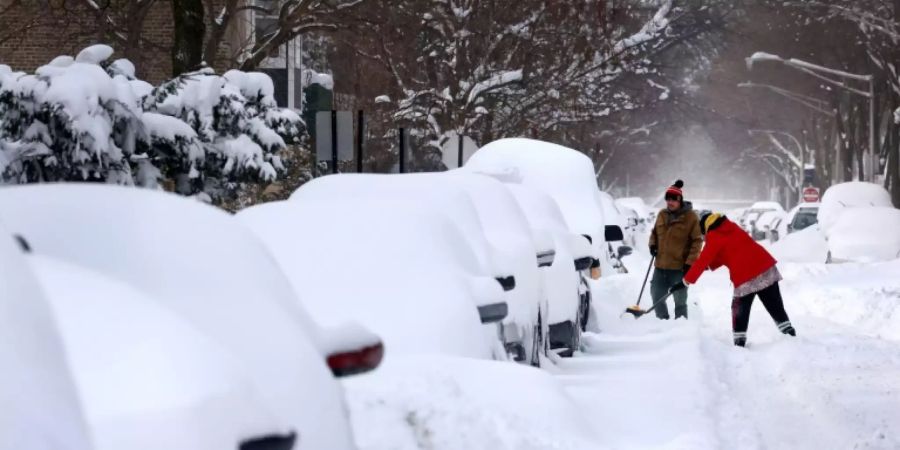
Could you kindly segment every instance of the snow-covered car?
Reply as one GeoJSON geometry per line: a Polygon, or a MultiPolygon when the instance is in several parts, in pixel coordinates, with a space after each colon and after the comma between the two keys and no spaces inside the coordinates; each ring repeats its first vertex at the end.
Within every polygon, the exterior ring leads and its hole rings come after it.
{"type": "Polygon", "coordinates": [[[745,210],[740,221],[743,228],[756,240],[761,240],[766,238],[765,231],[757,227],[757,221],[761,215],[767,212],[777,212],[782,214],[786,213],[779,203],[771,201],[761,201],[753,204],[749,209],[745,210]]]}
{"type": "Polygon", "coordinates": [[[0,450],[93,450],[91,441],[75,384],[69,368],[66,352],[52,310],[40,284],[25,257],[23,249],[5,227],[0,224],[0,359],[2,366],[0,373],[0,450]]]}
{"type": "Polygon", "coordinates": [[[773,242],[777,241],[778,229],[779,224],[784,220],[785,214],[777,211],[766,211],[760,215],[755,224],[755,227],[764,239],[767,239],[773,242]]]}
{"type": "Polygon", "coordinates": [[[640,230],[645,231],[653,225],[654,213],[649,206],[645,203],[643,199],[639,197],[626,197],[624,198],[616,199],[616,203],[620,206],[628,208],[634,211],[637,215],[639,220],[638,224],[640,230]]]}
{"type": "Polygon", "coordinates": [[[606,225],[612,229],[618,229],[617,233],[606,232],[605,240],[607,247],[607,254],[615,269],[620,273],[627,273],[628,271],[623,261],[623,257],[631,254],[633,250],[632,246],[634,241],[634,228],[628,226],[627,218],[620,208],[616,205],[613,197],[604,191],[600,191],[599,196],[603,211],[603,215],[606,225]]]}
{"type": "Polygon", "coordinates": [[[550,196],[533,188],[519,184],[511,183],[506,184],[515,197],[534,231],[551,234],[555,248],[555,258],[551,266],[543,268],[544,282],[549,298],[549,311],[548,318],[551,349],[560,349],[560,356],[570,356],[580,348],[581,335],[585,328],[590,310],[591,293],[587,281],[592,260],[591,248],[587,240],[582,236],[571,232],[556,204],[550,196]]]}
{"type": "MultiPolygon", "coordinates": [[[[295,434],[300,449],[335,448],[354,448],[341,388],[333,376],[371,370],[380,360],[381,344],[377,337],[349,326],[338,329],[322,329],[307,316],[290,284],[261,243],[230,214],[194,200],[160,192],[107,185],[71,183],[9,187],[0,190],[0,209],[4,222],[28,241],[35,255],[54,258],[127,284],[186,321],[198,333],[226,351],[247,371],[248,389],[253,390],[265,406],[272,433],[286,439],[295,434]]],[[[146,412],[146,421],[162,420],[172,408],[191,408],[190,404],[171,404],[171,395],[146,412]]],[[[134,380],[133,395],[141,398],[165,380],[134,380]]],[[[155,436],[141,434],[133,439],[150,440],[155,436]]],[[[232,414],[243,415],[247,412],[229,408],[232,414]]],[[[198,415],[204,405],[194,403],[198,415]]],[[[103,401],[86,397],[85,402],[103,401]]],[[[183,403],[191,397],[177,399],[183,403]]],[[[196,445],[187,448],[209,448],[196,445]]]]}
{"type": "Polygon", "coordinates": [[[609,272],[614,270],[608,254],[607,231],[612,241],[621,240],[622,231],[615,225],[605,223],[599,189],[597,185],[593,164],[587,156],[575,150],[555,144],[524,138],[509,138],[491,142],[475,152],[466,164],[469,169],[506,178],[537,189],[551,196],[557,204],[571,230],[586,237],[590,240],[599,270],[593,270],[592,278],[599,278],[601,272],[609,272]]]}
{"type": "Polygon", "coordinates": [[[454,171],[454,173],[408,174],[398,175],[347,174],[318,178],[306,184],[292,194],[290,201],[348,196],[361,198],[376,202],[386,198],[405,199],[419,208],[441,212],[456,222],[484,267],[496,278],[507,291],[505,295],[509,314],[502,322],[504,343],[514,359],[534,365],[539,365],[541,355],[549,351],[547,316],[547,300],[544,294],[539,266],[547,255],[539,255],[526,219],[506,187],[499,181],[483,175],[454,171]]]}
{"type": "Polygon", "coordinates": [[[825,231],[825,236],[828,243],[828,251],[827,262],[845,262],[850,261],[861,262],[885,261],[900,258],[900,210],[892,207],[877,206],[847,207],[825,231]]]}
{"type": "Polygon", "coordinates": [[[773,233],[776,240],[781,239],[788,235],[802,230],[818,223],[817,217],[820,205],[819,203],[800,203],[789,211],[777,226],[773,233]]]}
{"type": "Polygon", "coordinates": [[[498,322],[505,318],[507,309],[502,288],[490,274],[482,270],[476,256],[468,246],[459,244],[466,241],[457,225],[442,214],[409,206],[409,202],[377,201],[361,197],[327,195],[320,189],[318,198],[307,197],[302,200],[265,203],[241,211],[235,216],[256,233],[266,245],[295,288],[304,292],[302,301],[318,323],[326,325],[355,321],[374,331],[384,340],[389,356],[400,353],[441,354],[479,358],[506,357],[494,325],[487,333],[481,324],[498,322]]]}
{"type": "Polygon", "coordinates": [[[868,206],[879,207],[893,207],[890,195],[885,188],[877,184],[865,182],[847,182],[834,185],[828,188],[823,195],[818,213],[818,222],[826,233],[831,226],[835,224],[845,208],[868,206]]]}
{"type": "Polygon", "coordinates": [[[236,449],[247,450],[267,448],[291,449],[297,437],[271,418],[272,412],[252,386],[250,378],[235,356],[154,299],[125,283],[91,270],[50,257],[34,255],[30,261],[50,300],[64,343],[69,362],[97,450],[132,449],[136,450],[173,449],[236,449]],[[276,447],[262,447],[266,443],[276,447]]]}

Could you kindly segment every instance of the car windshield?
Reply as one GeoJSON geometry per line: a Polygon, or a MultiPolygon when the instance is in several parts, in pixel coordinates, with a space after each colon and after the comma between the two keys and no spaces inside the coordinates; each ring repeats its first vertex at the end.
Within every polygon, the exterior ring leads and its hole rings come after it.
{"type": "Polygon", "coordinates": [[[794,230],[798,231],[806,228],[817,223],[817,215],[815,210],[805,210],[801,209],[795,216],[792,222],[791,221],[791,226],[794,230]]]}

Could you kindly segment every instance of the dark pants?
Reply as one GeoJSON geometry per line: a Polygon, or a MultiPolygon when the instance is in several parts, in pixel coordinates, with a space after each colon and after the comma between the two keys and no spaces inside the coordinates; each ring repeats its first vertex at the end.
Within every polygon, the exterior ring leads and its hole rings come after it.
{"type": "MultiPolygon", "coordinates": [[[[651,284],[651,293],[654,303],[667,295],[670,287],[683,279],[684,273],[682,270],[675,270],[655,268],[651,284]]],[[[674,293],[675,313],[675,318],[688,317],[687,300],[687,290],[683,289],[674,293]]],[[[661,319],[669,319],[667,304],[664,302],[655,308],[656,316],[661,319]]]]}
{"type": "Polygon", "coordinates": [[[763,305],[775,322],[777,326],[782,333],[794,336],[796,335],[784,307],[778,282],[758,292],[742,297],[733,299],[732,306],[732,318],[734,338],[735,345],[743,346],[746,342],[747,332],[752,304],[755,297],[758,295],[763,305]]]}

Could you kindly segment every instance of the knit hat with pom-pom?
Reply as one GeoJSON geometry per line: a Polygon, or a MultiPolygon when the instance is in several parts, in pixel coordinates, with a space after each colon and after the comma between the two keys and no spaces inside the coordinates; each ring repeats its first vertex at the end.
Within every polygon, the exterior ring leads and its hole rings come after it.
{"type": "Polygon", "coordinates": [[[666,192],[666,196],[675,195],[679,197],[679,199],[683,199],[683,193],[682,189],[684,185],[683,181],[679,179],[671,186],[667,188],[666,192]]]}

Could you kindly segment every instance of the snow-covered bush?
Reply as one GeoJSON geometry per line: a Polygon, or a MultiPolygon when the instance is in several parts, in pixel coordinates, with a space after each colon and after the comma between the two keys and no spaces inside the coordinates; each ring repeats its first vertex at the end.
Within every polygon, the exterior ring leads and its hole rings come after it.
{"type": "Polygon", "coordinates": [[[114,50],[109,46],[96,45],[83,50],[77,57],[61,56],[30,74],[12,72],[7,66],[0,66],[0,181],[15,183],[50,181],[97,181],[157,188],[160,179],[173,180],[178,193],[187,194],[205,193],[217,197],[234,191],[241,181],[272,181],[283,168],[278,152],[299,140],[304,128],[301,118],[290,110],[279,108],[274,99],[273,83],[267,75],[233,70],[219,76],[210,69],[184,74],[155,87],[135,77],[135,66],[125,58],[108,62],[114,50]]]}
{"type": "Polygon", "coordinates": [[[60,57],[37,69],[34,74],[14,73],[7,68],[0,71],[0,147],[4,154],[0,161],[0,171],[5,179],[13,182],[62,181],[83,180],[133,184],[136,170],[131,158],[139,152],[138,144],[144,140],[140,105],[127,79],[121,75],[111,76],[94,61],[113,52],[108,46],[95,46],[82,51],[76,58],[60,57]]]}

